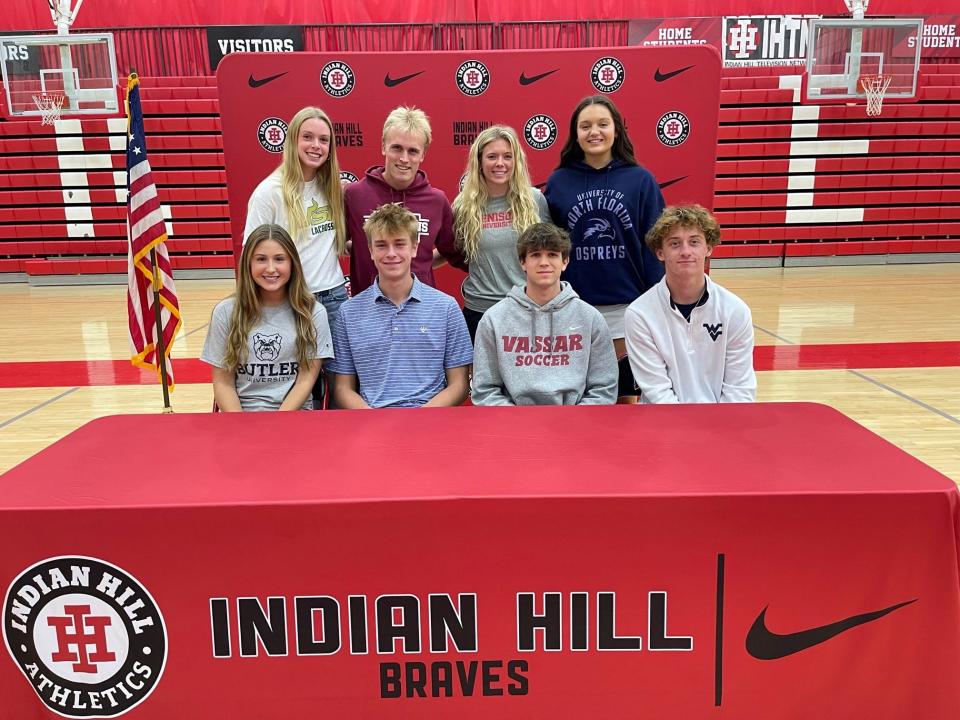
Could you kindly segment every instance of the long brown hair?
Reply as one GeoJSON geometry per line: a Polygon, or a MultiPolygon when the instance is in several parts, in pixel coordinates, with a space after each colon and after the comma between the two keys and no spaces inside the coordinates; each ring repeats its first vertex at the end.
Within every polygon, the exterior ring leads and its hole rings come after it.
{"type": "Polygon", "coordinates": [[[584,151],[580,146],[578,140],[577,126],[580,113],[587,107],[591,105],[601,105],[609,111],[613,120],[615,135],[611,151],[613,159],[618,159],[630,165],[639,165],[634,154],[634,149],[627,133],[623,117],[615,105],[608,97],[601,95],[596,95],[583,98],[572,113],[569,126],[569,135],[560,155],[560,168],[584,160],[584,151]]]}
{"type": "Polygon", "coordinates": [[[330,132],[330,144],[327,160],[319,167],[314,181],[329,203],[336,235],[335,245],[338,255],[344,255],[346,246],[346,225],[339,166],[336,153],[336,139],[332,122],[323,110],[308,105],[297,112],[291,120],[283,146],[282,162],[275,171],[280,176],[282,197],[290,227],[290,235],[297,237],[309,224],[302,200],[303,175],[298,154],[299,131],[307,119],[318,119],[326,124],[330,132]]]}
{"type": "Polygon", "coordinates": [[[247,238],[242,251],[237,278],[237,284],[223,362],[228,370],[235,373],[239,365],[245,363],[248,355],[249,337],[255,324],[261,319],[262,307],[259,289],[251,274],[250,265],[258,246],[264,241],[272,240],[278,243],[289,257],[291,266],[290,277],[286,286],[287,300],[293,312],[297,334],[296,340],[298,361],[304,367],[313,361],[316,351],[317,339],[313,316],[316,301],[306,285],[299,255],[289,233],[277,224],[265,224],[254,229],[247,238]]]}

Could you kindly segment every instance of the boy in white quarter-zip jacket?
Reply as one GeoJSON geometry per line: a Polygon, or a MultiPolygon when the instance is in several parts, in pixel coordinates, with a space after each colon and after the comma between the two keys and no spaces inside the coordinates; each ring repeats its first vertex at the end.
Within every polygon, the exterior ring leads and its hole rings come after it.
{"type": "Polygon", "coordinates": [[[646,243],[664,264],[666,275],[656,286],[633,302],[625,312],[626,347],[635,381],[641,392],[641,403],[660,403],[753,402],[756,395],[756,379],[753,367],[754,335],[750,310],[740,298],[711,280],[705,273],[705,262],[720,241],[720,227],[711,214],[699,205],[666,207],[646,237],[646,243]]]}

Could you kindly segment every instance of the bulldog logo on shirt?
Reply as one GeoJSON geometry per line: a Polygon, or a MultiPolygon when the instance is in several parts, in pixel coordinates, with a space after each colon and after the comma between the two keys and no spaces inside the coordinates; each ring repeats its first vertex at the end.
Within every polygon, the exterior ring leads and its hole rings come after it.
{"type": "Polygon", "coordinates": [[[254,342],[254,351],[258,359],[262,361],[273,361],[279,358],[281,348],[281,343],[282,339],[280,334],[264,335],[266,334],[256,333],[253,338],[254,342]]]}

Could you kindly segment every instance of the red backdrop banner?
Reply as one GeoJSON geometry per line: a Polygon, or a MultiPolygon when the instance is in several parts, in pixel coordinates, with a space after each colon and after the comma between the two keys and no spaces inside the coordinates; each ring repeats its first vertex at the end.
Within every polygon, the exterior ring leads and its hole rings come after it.
{"type": "Polygon", "coordinates": [[[639,161],[655,174],[668,202],[696,202],[712,208],[718,120],[720,60],[714,47],[580,49],[572,50],[353,54],[349,53],[233,54],[223,59],[217,72],[227,180],[235,245],[240,246],[248,198],[254,188],[279,162],[280,123],[286,123],[303,105],[319,104],[334,121],[341,171],[360,179],[368,167],[382,163],[381,128],[388,112],[400,104],[416,104],[430,115],[434,138],[422,167],[433,185],[445,191],[451,202],[457,194],[470,143],[489,124],[504,123],[516,128],[528,158],[534,184],[545,183],[569,134],[570,113],[582,97],[606,90],[623,114],[639,161]]]}

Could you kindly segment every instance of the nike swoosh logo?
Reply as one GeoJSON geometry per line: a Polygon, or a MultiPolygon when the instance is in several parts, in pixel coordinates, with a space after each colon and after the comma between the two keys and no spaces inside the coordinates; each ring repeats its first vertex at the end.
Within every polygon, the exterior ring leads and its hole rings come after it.
{"type": "Polygon", "coordinates": [[[680,176],[682,177],[675,178],[658,184],[661,190],[666,188],[683,180],[689,176],[680,176]]]}
{"type": "Polygon", "coordinates": [[[384,83],[386,87],[394,87],[416,77],[426,71],[421,71],[396,78],[391,78],[389,73],[385,74],[384,83]]]}
{"type": "Polygon", "coordinates": [[[257,88],[275,80],[289,73],[287,72],[283,72],[278,74],[259,79],[255,79],[252,74],[249,75],[248,82],[249,87],[253,88],[257,88]]]}
{"type": "Polygon", "coordinates": [[[523,87],[534,83],[558,71],[558,69],[554,69],[543,73],[531,76],[526,76],[524,72],[522,72],[519,78],[519,82],[523,87]]]}
{"type": "Polygon", "coordinates": [[[694,67],[694,65],[690,65],[667,73],[661,73],[659,68],[659,66],[655,72],[654,78],[656,82],[663,82],[672,78],[694,67]]]}
{"type": "Polygon", "coordinates": [[[896,610],[917,601],[913,599],[876,611],[852,616],[833,623],[793,633],[782,635],[774,633],[767,629],[765,621],[766,608],[762,610],[747,633],[746,642],[747,653],[758,659],[771,660],[785,657],[822,643],[850,629],[876,620],[896,610]]]}

